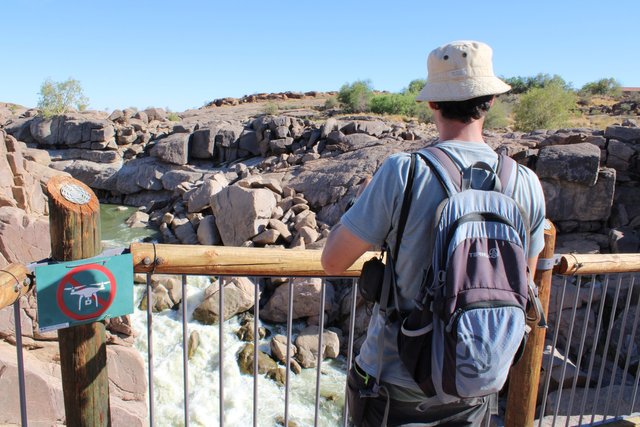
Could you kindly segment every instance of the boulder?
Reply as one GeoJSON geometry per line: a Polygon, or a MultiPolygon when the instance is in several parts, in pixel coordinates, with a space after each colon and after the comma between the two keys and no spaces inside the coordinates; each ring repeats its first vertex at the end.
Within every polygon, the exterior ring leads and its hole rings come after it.
{"type": "MultiPolygon", "coordinates": [[[[224,280],[224,321],[238,314],[246,311],[252,308],[254,304],[254,297],[255,285],[247,277],[235,277],[224,280]]],[[[194,319],[206,324],[214,324],[218,322],[220,315],[219,311],[220,285],[220,281],[217,281],[206,288],[204,300],[195,310],[193,314],[194,319]]]]}
{"type": "MultiPolygon", "coordinates": [[[[318,278],[294,278],[291,285],[293,292],[293,309],[292,318],[295,319],[318,315],[321,299],[322,279],[318,278]]],[[[287,320],[289,284],[285,283],[277,287],[265,307],[261,309],[260,316],[263,320],[273,322],[283,322],[287,320]]],[[[332,285],[326,285],[325,308],[327,311],[331,310],[334,292],[332,285]]]]}
{"type": "Polygon", "coordinates": [[[541,179],[542,186],[546,202],[547,218],[554,222],[571,220],[578,221],[599,221],[606,222],[611,213],[615,188],[615,170],[603,167],[598,174],[597,183],[591,187],[575,182],[541,179]]]}
{"type": "Polygon", "coordinates": [[[581,143],[569,145],[555,145],[542,148],[539,153],[536,165],[536,173],[540,179],[551,179],[581,184],[589,187],[595,185],[597,180],[600,160],[600,149],[595,145],[588,143],[581,143]]]}
{"type": "Polygon", "coordinates": [[[314,325],[306,328],[299,333],[295,340],[295,344],[297,348],[297,354],[296,358],[303,368],[311,368],[317,366],[319,354],[322,359],[329,358],[336,358],[339,354],[340,348],[340,344],[338,336],[334,331],[327,330],[323,331],[323,347],[319,352],[318,341],[319,327],[314,325]]]}
{"type": "Polygon", "coordinates": [[[210,206],[212,198],[228,185],[228,182],[224,174],[218,173],[205,180],[203,184],[194,191],[190,193],[187,199],[187,204],[188,212],[192,213],[195,212],[199,212],[210,206]]]}
{"type": "Polygon", "coordinates": [[[640,142],[640,128],[636,127],[620,126],[610,126],[605,129],[605,138],[610,139],[616,139],[620,141],[629,142],[633,142],[637,143],[640,142]]]}
{"type": "Polygon", "coordinates": [[[227,246],[239,246],[265,229],[272,212],[276,205],[276,198],[270,190],[262,189],[246,189],[235,185],[224,188],[212,197],[211,205],[223,243],[227,246]]]}
{"type": "Polygon", "coordinates": [[[203,218],[200,222],[197,229],[197,238],[199,243],[203,245],[219,245],[221,242],[221,237],[216,225],[215,218],[213,215],[208,215],[203,218]]]}
{"type": "Polygon", "coordinates": [[[48,221],[46,217],[29,215],[25,211],[18,208],[3,205],[0,209],[0,256],[1,254],[0,264],[5,264],[13,262],[18,262],[27,263],[39,260],[49,256],[51,247],[48,221]]]}
{"type": "Polygon", "coordinates": [[[119,162],[105,164],[93,162],[85,160],[70,160],[64,161],[52,162],[51,167],[54,169],[65,172],[82,182],[93,189],[109,190],[110,191],[116,189],[116,177],[123,163],[119,162]]]}
{"type": "Polygon", "coordinates": [[[185,165],[188,163],[190,134],[186,133],[175,133],[157,141],[150,152],[151,155],[156,157],[165,162],[177,165],[185,165]]]}
{"type": "Polygon", "coordinates": [[[164,173],[170,170],[169,166],[153,157],[146,157],[133,159],[125,163],[118,172],[115,178],[116,182],[114,190],[122,194],[130,194],[137,193],[143,190],[154,191],[161,191],[164,187],[162,179],[164,173]]]}

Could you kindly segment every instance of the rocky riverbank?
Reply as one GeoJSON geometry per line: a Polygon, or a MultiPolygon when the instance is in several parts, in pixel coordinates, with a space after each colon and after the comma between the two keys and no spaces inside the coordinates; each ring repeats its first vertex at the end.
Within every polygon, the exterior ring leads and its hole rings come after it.
{"type": "MultiPolygon", "coordinates": [[[[45,120],[31,111],[0,111],[0,117],[5,119],[0,135],[5,144],[0,146],[0,266],[10,262],[29,262],[47,256],[49,247],[46,218],[46,198],[41,189],[52,174],[68,173],[93,188],[102,201],[139,207],[130,224],[158,226],[164,242],[192,244],[320,249],[332,225],[336,223],[361,180],[373,174],[386,156],[399,151],[414,151],[436,141],[434,126],[367,116],[327,116],[307,107],[289,110],[278,116],[261,115],[258,108],[221,100],[220,105],[175,115],[158,108],[68,114],[45,120]]],[[[522,133],[505,130],[485,133],[486,140],[496,151],[504,152],[535,170],[544,186],[548,217],[559,230],[556,252],[640,252],[640,130],[632,120],[602,129],[565,129],[522,133]]],[[[319,350],[303,338],[317,332],[320,291],[320,281],[308,279],[294,280],[294,318],[307,321],[308,331],[296,337],[296,370],[316,365],[318,357],[336,357],[344,348],[350,302],[347,286],[326,286],[326,349],[319,350]]],[[[282,322],[288,285],[284,278],[261,281],[261,321],[282,322]]],[[[225,283],[225,319],[245,312],[253,307],[253,285],[240,278],[225,283]]],[[[168,279],[154,280],[154,310],[162,310],[180,305],[179,288],[168,279]]],[[[55,336],[40,336],[32,296],[22,303],[31,348],[38,349],[55,336]]],[[[196,313],[202,323],[218,322],[217,297],[220,283],[213,282],[196,313]]],[[[111,325],[111,342],[125,345],[133,333],[124,320],[111,325]]],[[[367,324],[367,309],[357,304],[356,347],[367,324]]],[[[277,336],[271,340],[271,356],[281,361],[287,345],[277,336]]],[[[8,309],[0,312],[5,319],[2,337],[11,340],[8,309]]],[[[126,392],[135,402],[143,402],[144,391],[138,387],[126,392]]],[[[272,378],[282,378],[281,368],[265,368],[272,378]]],[[[49,350],[49,363],[55,359],[49,350]]],[[[140,414],[135,409],[126,414],[140,414]]]]}

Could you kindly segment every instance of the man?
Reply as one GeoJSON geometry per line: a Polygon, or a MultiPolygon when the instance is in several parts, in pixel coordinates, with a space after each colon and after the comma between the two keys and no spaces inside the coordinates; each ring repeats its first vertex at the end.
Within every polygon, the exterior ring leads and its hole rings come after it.
{"type": "MultiPolygon", "coordinates": [[[[397,321],[386,325],[383,315],[374,310],[363,345],[348,378],[348,403],[353,422],[358,426],[381,426],[385,418],[388,426],[415,425],[478,426],[489,425],[491,398],[464,399],[452,404],[443,405],[428,401],[399,359],[396,342],[399,326],[397,321]],[[366,392],[373,386],[378,369],[379,352],[382,352],[381,389],[380,394],[366,392]],[[384,332],[384,347],[378,348],[378,335],[384,332]]],[[[498,155],[484,142],[482,132],[485,115],[497,95],[508,91],[510,87],[493,74],[492,49],[484,43],[472,41],[458,41],[440,47],[430,53],[427,63],[428,81],[416,100],[429,102],[439,134],[438,146],[447,153],[460,168],[482,161],[496,168],[498,155]]],[[[385,242],[391,249],[395,247],[399,216],[410,163],[410,154],[400,153],[389,157],[374,176],[371,182],[330,234],[322,255],[322,266],[328,274],[339,275],[366,251],[385,242]]],[[[443,188],[424,161],[416,160],[411,207],[395,264],[400,310],[409,309],[423,279],[425,263],[431,256],[431,248],[427,244],[437,206],[446,197],[443,188]]],[[[535,274],[537,258],[543,247],[544,200],[540,184],[534,173],[523,166],[519,166],[519,177],[514,197],[527,213],[531,227],[530,247],[527,256],[531,274],[535,274]]]]}

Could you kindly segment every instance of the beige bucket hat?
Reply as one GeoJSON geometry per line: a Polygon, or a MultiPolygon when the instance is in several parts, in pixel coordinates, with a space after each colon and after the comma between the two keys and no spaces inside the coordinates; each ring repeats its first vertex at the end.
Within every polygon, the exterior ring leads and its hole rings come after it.
{"type": "Polygon", "coordinates": [[[429,55],[427,62],[427,82],[416,99],[420,101],[461,101],[487,95],[495,95],[507,92],[512,88],[494,75],[492,61],[492,50],[487,44],[476,41],[456,41],[433,50],[429,55]]]}

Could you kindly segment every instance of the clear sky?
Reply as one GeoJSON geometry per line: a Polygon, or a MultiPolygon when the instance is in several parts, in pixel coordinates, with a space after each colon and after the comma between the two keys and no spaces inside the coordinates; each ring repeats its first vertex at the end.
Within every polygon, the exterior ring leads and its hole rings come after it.
{"type": "Polygon", "coordinates": [[[71,77],[80,81],[92,109],[167,107],[175,111],[199,107],[212,99],[263,92],[338,90],[343,84],[368,78],[376,90],[400,91],[413,79],[426,77],[426,57],[432,49],[453,40],[471,39],[483,41],[493,46],[495,73],[507,77],[558,74],[575,87],[606,77],[614,77],[624,86],[640,86],[640,34],[638,30],[640,0],[604,1],[585,0],[479,1],[457,0],[438,1],[420,0],[410,1],[290,0],[282,1],[108,0],[1,0],[0,5],[0,102],[13,102],[29,107],[37,106],[39,87],[47,77],[59,82],[71,77]]]}

